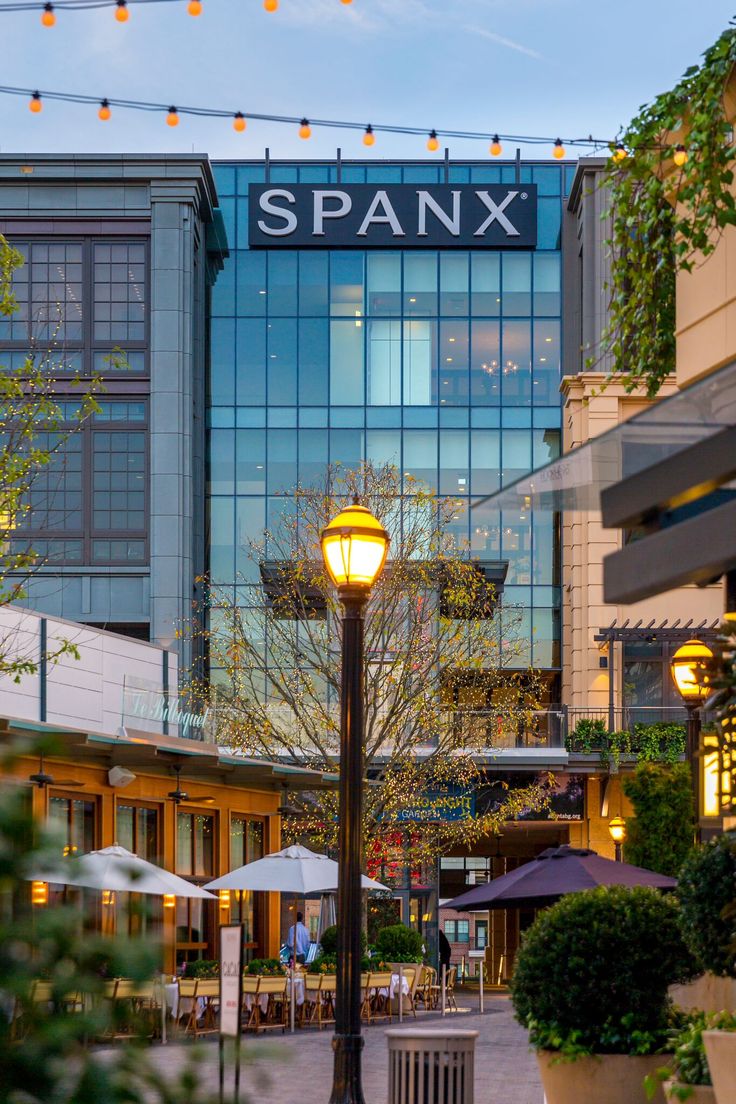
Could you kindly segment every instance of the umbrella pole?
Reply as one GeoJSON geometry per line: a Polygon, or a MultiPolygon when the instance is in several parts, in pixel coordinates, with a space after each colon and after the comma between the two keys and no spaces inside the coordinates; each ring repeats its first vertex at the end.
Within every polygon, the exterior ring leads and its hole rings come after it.
{"type": "Polygon", "coordinates": [[[295,1002],[296,986],[295,981],[296,977],[297,943],[297,922],[296,897],[294,900],[294,924],[293,931],[294,933],[290,985],[290,1030],[293,1035],[295,1032],[295,1002]]]}

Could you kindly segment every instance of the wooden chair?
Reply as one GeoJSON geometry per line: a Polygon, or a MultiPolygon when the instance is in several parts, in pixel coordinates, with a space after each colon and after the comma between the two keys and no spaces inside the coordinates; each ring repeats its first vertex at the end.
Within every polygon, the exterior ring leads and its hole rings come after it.
{"type": "Polygon", "coordinates": [[[423,967],[418,965],[404,969],[404,976],[407,980],[409,987],[409,992],[406,998],[409,1004],[409,1009],[416,1020],[416,994],[423,967]]]}
{"type": "Polygon", "coordinates": [[[305,998],[301,1013],[300,1022],[304,1024],[313,1024],[316,1020],[321,1030],[322,984],[324,975],[307,973],[304,978],[305,998]]]}
{"type": "Polygon", "coordinates": [[[391,1022],[392,1017],[391,998],[390,994],[392,979],[392,972],[372,972],[368,978],[367,990],[368,1022],[372,1024],[375,1020],[384,1018],[391,1022]]]}
{"type": "Polygon", "coordinates": [[[210,1034],[218,1030],[217,1019],[219,1008],[219,979],[193,978],[181,978],[178,983],[179,988],[178,999],[178,1022],[186,1017],[184,1031],[196,1037],[205,1034],[210,1034]],[[186,1010],[183,1005],[184,1001],[191,1002],[186,1010]]]}
{"type": "Polygon", "coordinates": [[[242,988],[243,998],[243,1026],[244,1030],[257,1030],[258,1013],[259,1009],[257,1000],[260,978],[256,975],[244,974],[242,988]]]}
{"type": "Polygon", "coordinates": [[[455,998],[454,991],[457,975],[457,966],[451,966],[447,973],[446,980],[446,1006],[453,1011],[458,1011],[458,1007],[455,998]]]}
{"type": "Polygon", "coordinates": [[[288,1022],[288,1000],[287,987],[288,979],[284,976],[259,976],[256,997],[254,1003],[256,1010],[256,1031],[280,1028],[284,1033],[288,1022]],[[262,999],[265,994],[267,998],[266,1011],[262,1010],[262,999]]]}
{"type": "Polygon", "coordinates": [[[335,995],[337,984],[337,980],[336,975],[321,975],[321,979],[320,998],[318,1012],[318,1023],[321,1029],[323,1024],[335,1023],[335,995]]]}
{"type": "Polygon", "coordinates": [[[415,996],[415,1002],[421,1001],[425,1010],[429,1010],[436,1007],[438,994],[437,973],[433,968],[425,965],[421,969],[415,996]]]}

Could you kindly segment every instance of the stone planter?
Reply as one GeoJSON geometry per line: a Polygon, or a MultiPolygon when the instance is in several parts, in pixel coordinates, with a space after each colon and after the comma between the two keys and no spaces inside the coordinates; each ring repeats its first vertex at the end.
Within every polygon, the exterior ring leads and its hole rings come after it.
{"type": "Polygon", "coordinates": [[[720,977],[710,973],[705,973],[691,982],[670,987],[669,994],[674,1004],[687,1012],[699,1010],[706,1012],[736,1011],[736,979],[720,977]]]}
{"type": "MultiPolygon", "coordinates": [[[[537,1051],[537,1058],[547,1104],[648,1104],[643,1082],[646,1076],[669,1064],[673,1056],[661,1054],[648,1056],[606,1055],[584,1057],[572,1062],[559,1060],[559,1055],[553,1052],[537,1051]]],[[[658,1084],[652,1100],[657,1104],[666,1104],[662,1086],[658,1084]]]]}
{"type": "Polygon", "coordinates": [[[703,1038],[710,1072],[717,1104],[736,1104],[736,1032],[722,1031],[703,1031],[703,1038]]]}
{"type": "Polygon", "coordinates": [[[714,1090],[711,1086],[685,1086],[675,1080],[664,1082],[664,1094],[667,1101],[679,1103],[679,1097],[671,1095],[671,1090],[677,1087],[687,1088],[690,1094],[687,1098],[688,1104],[716,1104],[716,1098],[714,1090]]]}

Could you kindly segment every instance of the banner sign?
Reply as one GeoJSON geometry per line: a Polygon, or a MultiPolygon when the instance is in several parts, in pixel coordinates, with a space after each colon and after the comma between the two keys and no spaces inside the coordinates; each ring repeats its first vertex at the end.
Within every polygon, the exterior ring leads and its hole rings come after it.
{"type": "MultiPolygon", "coordinates": [[[[523,811],[517,819],[524,821],[578,821],[585,818],[585,776],[562,772],[553,772],[553,788],[548,793],[550,800],[547,809],[523,811]]],[[[550,775],[547,771],[538,773],[508,772],[487,775],[487,784],[481,786],[476,799],[478,814],[493,813],[502,806],[511,790],[525,788],[536,783],[546,788],[550,775]]]]}
{"type": "Polygon", "coordinates": [[[534,183],[506,185],[393,185],[379,186],[360,184],[325,186],[303,185],[251,185],[249,192],[249,244],[251,248],[385,249],[448,248],[479,249],[535,249],[537,242],[537,188],[534,183]]]}
{"type": "Polygon", "coordinates": [[[474,817],[475,811],[475,795],[470,791],[462,790],[458,787],[449,787],[442,790],[437,789],[429,790],[415,798],[412,803],[399,810],[393,819],[400,822],[455,822],[474,817]]]}
{"type": "Polygon", "coordinates": [[[220,1036],[239,1039],[241,1031],[241,1016],[243,953],[243,926],[238,925],[224,925],[220,927],[220,1036]]]}

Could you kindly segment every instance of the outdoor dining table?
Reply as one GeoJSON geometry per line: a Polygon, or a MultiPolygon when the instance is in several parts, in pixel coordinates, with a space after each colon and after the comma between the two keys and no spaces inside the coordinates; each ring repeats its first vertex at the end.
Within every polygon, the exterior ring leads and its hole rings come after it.
{"type": "MultiPolygon", "coordinates": [[[[299,971],[294,979],[293,985],[295,1002],[297,1006],[303,1006],[305,999],[305,986],[303,973],[299,971]]],[[[262,1014],[267,1012],[269,997],[268,993],[259,994],[258,1001],[262,1014]]],[[[250,1011],[252,1009],[254,993],[244,993],[243,998],[245,1007],[250,1011]]],[[[292,983],[290,975],[287,975],[287,997],[291,995],[292,983]]],[[[259,975],[252,975],[251,976],[256,977],[259,975]]]]}

